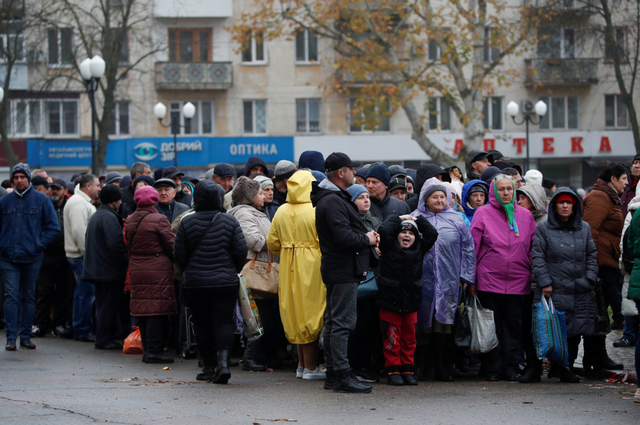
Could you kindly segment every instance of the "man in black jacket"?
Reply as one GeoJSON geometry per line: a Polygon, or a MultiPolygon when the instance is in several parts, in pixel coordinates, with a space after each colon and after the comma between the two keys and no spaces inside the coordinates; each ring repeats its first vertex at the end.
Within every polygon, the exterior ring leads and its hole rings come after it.
{"type": "Polygon", "coordinates": [[[175,200],[177,190],[176,185],[173,180],[166,178],[162,178],[155,182],[154,186],[158,192],[159,200],[156,206],[156,210],[167,217],[172,224],[173,220],[190,209],[190,207],[175,200]]]}
{"type": "Polygon", "coordinates": [[[389,192],[390,178],[390,173],[388,167],[383,164],[376,164],[369,168],[366,177],[366,187],[369,192],[371,203],[370,213],[381,221],[383,221],[387,218],[393,216],[398,216],[408,214],[412,211],[406,203],[398,199],[391,197],[389,192]]]}
{"type": "Polygon", "coordinates": [[[106,185],[100,193],[101,204],[97,211],[91,218],[88,224],[85,237],[86,243],[83,274],[83,280],[93,283],[95,287],[96,333],[95,347],[99,349],[121,349],[122,345],[114,341],[119,328],[119,312],[122,306],[122,297],[127,267],[127,254],[124,242],[120,218],[116,212],[122,203],[121,191],[114,185],[106,185]]]}
{"type": "Polygon", "coordinates": [[[359,283],[363,280],[369,269],[370,247],[378,245],[379,237],[375,231],[367,231],[360,217],[357,206],[351,200],[351,196],[345,190],[354,183],[355,169],[361,164],[353,162],[345,153],[333,153],[324,161],[328,178],[321,183],[314,182],[311,197],[312,202],[316,209],[316,225],[322,257],[321,264],[321,274],[327,289],[327,296],[324,331],[324,349],[327,368],[327,377],[324,387],[335,392],[364,393],[372,392],[371,386],[361,384],[353,374],[347,357],[348,337],[355,327],[357,316],[357,292],[359,283]]]}
{"type": "Polygon", "coordinates": [[[192,196],[187,193],[182,191],[181,188],[182,179],[184,175],[177,167],[171,166],[165,168],[162,173],[162,179],[168,179],[172,180],[175,184],[176,190],[175,198],[176,202],[182,203],[190,208],[192,201],[192,196]]]}

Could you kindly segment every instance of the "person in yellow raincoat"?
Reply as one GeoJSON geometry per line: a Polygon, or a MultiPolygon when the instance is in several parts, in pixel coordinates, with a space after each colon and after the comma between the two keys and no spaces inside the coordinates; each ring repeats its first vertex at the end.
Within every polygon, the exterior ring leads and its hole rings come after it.
{"type": "Polygon", "coordinates": [[[298,171],[287,182],[287,203],[280,207],[274,217],[267,238],[268,246],[272,253],[280,255],[279,300],[281,318],[288,341],[293,344],[298,344],[299,363],[296,373],[298,378],[313,380],[325,380],[325,374],[317,368],[318,342],[323,325],[323,320],[326,304],[326,289],[320,273],[321,255],[315,223],[315,209],[312,205],[310,198],[312,183],[315,179],[309,171],[298,171]]]}

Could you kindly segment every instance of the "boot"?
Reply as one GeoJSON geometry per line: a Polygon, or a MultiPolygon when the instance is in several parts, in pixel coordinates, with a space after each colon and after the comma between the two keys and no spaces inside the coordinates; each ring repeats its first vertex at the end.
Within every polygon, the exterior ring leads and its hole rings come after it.
{"type": "Polygon", "coordinates": [[[196,375],[196,380],[203,381],[209,381],[213,380],[215,373],[216,369],[213,365],[214,363],[213,358],[207,356],[202,358],[202,371],[196,375]]]}
{"type": "Polygon", "coordinates": [[[415,369],[414,374],[417,381],[427,381],[426,352],[426,347],[419,344],[416,348],[414,356],[415,369]]]}
{"type": "Polygon", "coordinates": [[[326,372],[326,376],[324,385],[324,389],[331,390],[335,387],[336,382],[336,378],[335,373],[333,369],[327,369],[326,372]]]}
{"type": "Polygon", "coordinates": [[[433,341],[435,353],[435,371],[434,375],[436,380],[440,381],[449,382],[453,382],[453,377],[450,371],[446,366],[445,358],[448,351],[448,342],[445,335],[436,333],[434,335],[433,341]]]}
{"type": "Polygon", "coordinates": [[[405,385],[409,385],[413,386],[418,385],[418,383],[414,375],[413,368],[414,370],[413,365],[402,365],[400,368],[401,374],[404,384],[405,385]]]}
{"type": "Polygon", "coordinates": [[[580,383],[580,378],[573,373],[570,369],[561,368],[561,371],[560,382],[567,383],[580,383]]]}
{"type": "Polygon", "coordinates": [[[562,374],[563,367],[562,367],[558,364],[554,362],[553,361],[547,375],[547,378],[560,378],[562,374]]]}
{"type": "Polygon", "coordinates": [[[165,356],[162,354],[148,353],[145,360],[145,363],[149,364],[168,363],[173,363],[174,359],[170,357],[165,356]]]}
{"type": "Polygon", "coordinates": [[[372,386],[361,384],[353,374],[351,369],[350,369],[338,370],[334,370],[336,378],[336,383],[333,389],[334,392],[341,393],[370,393],[372,390],[372,386]]]}
{"type": "Polygon", "coordinates": [[[518,380],[521,383],[534,383],[541,382],[542,366],[542,362],[536,358],[534,359],[527,359],[527,368],[524,374],[519,377],[518,380]]]}
{"type": "Polygon", "coordinates": [[[212,379],[213,383],[226,384],[231,376],[228,364],[229,350],[219,350],[217,359],[218,361],[215,373],[212,379]]]}
{"type": "Polygon", "coordinates": [[[401,370],[400,366],[390,366],[386,368],[387,376],[387,385],[398,386],[404,386],[404,381],[401,374],[400,370],[401,370]]]}
{"type": "Polygon", "coordinates": [[[617,370],[623,370],[623,364],[614,362],[608,355],[606,349],[606,336],[597,335],[599,336],[594,336],[584,337],[584,352],[583,363],[585,372],[592,370],[606,369],[617,370]]]}

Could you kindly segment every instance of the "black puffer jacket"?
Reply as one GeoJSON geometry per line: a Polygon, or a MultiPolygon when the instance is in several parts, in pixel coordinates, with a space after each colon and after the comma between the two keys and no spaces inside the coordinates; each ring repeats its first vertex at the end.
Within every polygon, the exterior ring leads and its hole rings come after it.
{"type": "Polygon", "coordinates": [[[367,231],[356,206],[351,200],[351,196],[348,193],[327,180],[319,184],[315,180],[312,184],[311,202],[316,209],[316,225],[322,257],[321,262],[321,274],[325,285],[361,282],[369,270],[371,250],[369,246],[369,239],[366,235],[367,231]]]}
{"type": "Polygon", "coordinates": [[[247,246],[240,226],[235,217],[221,212],[223,203],[224,191],[215,182],[208,180],[203,180],[196,185],[194,193],[194,207],[196,212],[188,215],[183,218],[179,225],[174,247],[174,259],[179,268],[184,271],[184,289],[195,288],[210,288],[227,287],[237,285],[239,281],[237,274],[242,270],[247,254],[247,246]],[[210,223],[216,214],[217,218],[209,228],[210,223]]]}
{"type": "Polygon", "coordinates": [[[583,211],[580,201],[570,188],[563,187],[556,191],[549,206],[547,221],[537,224],[532,251],[532,270],[537,280],[536,300],[541,299],[541,288],[551,285],[553,290],[551,298],[557,310],[565,312],[566,316],[567,336],[591,335],[594,330],[594,302],[590,286],[596,281],[598,271],[596,247],[592,239],[590,225],[582,219],[583,211]],[[555,205],[560,194],[569,194],[577,201],[574,205],[574,216],[566,223],[559,221],[556,216],[555,205]]]}
{"type": "Polygon", "coordinates": [[[397,237],[401,230],[402,221],[399,217],[395,216],[385,220],[379,228],[380,238],[380,272],[381,276],[378,282],[377,302],[381,309],[392,312],[407,313],[418,311],[422,297],[422,266],[424,256],[437,240],[438,232],[423,216],[419,216],[416,221],[419,231],[422,235],[422,239],[417,239],[409,249],[402,249],[397,241],[397,237]]]}
{"type": "Polygon", "coordinates": [[[83,274],[83,280],[94,283],[99,282],[108,282],[124,287],[128,261],[127,252],[124,241],[121,220],[115,211],[107,205],[102,204],[90,219],[86,230],[85,243],[86,247],[85,252],[83,274]]]}
{"type": "Polygon", "coordinates": [[[385,198],[381,201],[376,198],[371,198],[371,204],[370,211],[372,215],[382,221],[389,217],[410,214],[412,211],[407,203],[391,196],[387,189],[385,198]]]}

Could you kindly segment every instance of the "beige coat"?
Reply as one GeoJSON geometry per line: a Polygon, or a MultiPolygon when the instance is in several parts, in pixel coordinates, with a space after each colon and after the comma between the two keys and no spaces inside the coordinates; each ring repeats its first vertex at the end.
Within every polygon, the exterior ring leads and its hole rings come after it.
{"type": "Polygon", "coordinates": [[[80,185],[76,185],[74,195],[69,198],[64,209],[64,229],[65,251],[67,257],[74,258],[84,257],[85,253],[85,235],[89,220],[96,210],[89,196],[80,190],[80,185]]]}
{"type": "MultiPolygon", "coordinates": [[[[228,210],[228,214],[233,215],[239,223],[242,229],[248,248],[247,259],[252,260],[257,252],[257,261],[268,262],[266,238],[271,227],[271,223],[266,215],[254,207],[249,205],[239,205],[228,210]]],[[[279,256],[272,255],[272,262],[279,262],[279,256]]]]}

